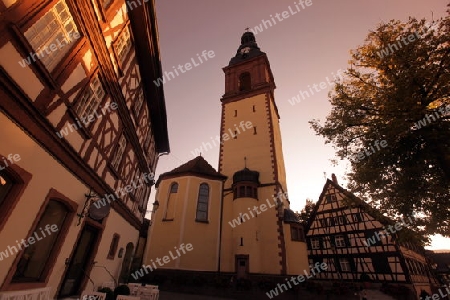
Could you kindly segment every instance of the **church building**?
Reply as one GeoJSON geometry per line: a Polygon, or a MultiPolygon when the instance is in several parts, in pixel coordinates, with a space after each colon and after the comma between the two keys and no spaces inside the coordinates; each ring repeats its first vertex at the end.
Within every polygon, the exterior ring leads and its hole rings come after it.
{"type": "Polygon", "coordinates": [[[156,200],[159,204],[159,209],[153,213],[144,260],[147,270],[164,269],[235,274],[239,279],[258,274],[279,275],[301,274],[309,270],[306,245],[303,228],[294,212],[289,209],[290,203],[288,198],[278,111],[274,96],[275,83],[267,56],[258,46],[253,32],[245,32],[241,38],[241,43],[235,55],[223,70],[225,74],[225,92],[221,99],[222,104],[219,164],[218,172],[200,156],[160,176],[156,184],[157,189],[156,200]],[[191,250],[181,252],[180,246],[191,250]],[[171,259],[160,260],[168,255],[171,259]]]}

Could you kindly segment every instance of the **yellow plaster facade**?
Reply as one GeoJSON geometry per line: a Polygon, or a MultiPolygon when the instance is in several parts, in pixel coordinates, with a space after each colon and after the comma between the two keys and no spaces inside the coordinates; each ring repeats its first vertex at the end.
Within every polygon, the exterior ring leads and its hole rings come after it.
{"type": "Polygon", "coordinates": [[[209,179],[196,176],[181,176],[179,177],[162,180],[159,186],[156,197],[160,203],[160,207],[153,215],[149,235],[147,250],[144,262],[151,266],[154,261],[157,268],[204,271],[216,271],[218,265],[221,197],[222,193],[222,181],[209,179]],[[200,184],[207,184],[209,188],[209,199],[208,216],[206,221],[196,221],[196,210],[200,184]],[[182,245],[192,244],[193,250],[177,255],[176,250],[182,245]],[[158,258],[163,259],[164,255],[170,257],[170,263],[157,263],[158,258]],[[178,189],[176,193],[170,193],[171,185],[178,184],[178,189]],[[174,204],[174,215],[167,216],[167,210],[174,204]]]}
{"type": "Polygon", "coordinates": [[[240,51],[225,69],[225,94],[222,98],[221,137],[219,168],[217,172],[200,156],[169,172],[162,174],[158,181],[156,199],[161,205],[152,218],[145,262],[148,266],[157,258],[168,254],[170,250],[184,243],[192,243],[194,250],[160,268],[236,273],[238,278],[254,274],[287,275],[302,274],[309,271],[306,246],[304,235],[292,237],[293,228],[302,228],[294,214],[289,208],[279,118],[274,96],[275,85],[269,63],[265,54],[259,51],[251,33],[245,33],[240,48],[250,47],[249,57],[241,56],[240,51]],[[196,212],[199,206],[199,187],[202,182],[208,184],[211,188],[208,211],[208,223],[201,223],[196,220],[196,212]],[[174,182],[178,184],[177,193],[171,193],[174,182]],[[197,175],[202,172],[209,180],[197,175]]]}

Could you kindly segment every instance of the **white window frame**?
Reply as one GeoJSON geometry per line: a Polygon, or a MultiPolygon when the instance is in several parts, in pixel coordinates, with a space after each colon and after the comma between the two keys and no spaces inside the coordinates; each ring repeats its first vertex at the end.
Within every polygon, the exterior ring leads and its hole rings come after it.
{"type": "Polygon", "coordinates": [[[361,213],[356,213],[352,215],[353,221],[353,222],[358,223],[363,221],[363,214],[361,213]],[[358,214],[360,219],[359,221],[358,219],[358,214]]]}
{"type": "Polygon", "coordinates": [[[136,116],[137,117],[139,117],[144,101],[144,96],[143,87],[141,86],[136,94],[135,101],[133,109],[136,116]]]}
{"type": "Polygon", "coordinates": [[[127,143],[125,135],[122,133],[119,139],[117,148],[116,153],[115,151],[112,161],[111,159],[111,164],[113,168],[117,171],[123,156],[126,146],[127,143]]]}
{"type": "Polygon", "coordinates": [[[335,243],[336,247],[337,247],[341,248],[346,246],[345,240],[343,235],[338,235],[336,236],[335,237],[335,243]]]}
{"type": "Polygon", "coordinates": [[[131,38],[130,30],[128,25],[126,25],[114,43],[114,50],[120,63],[123,65],[132,45],[131,38]]]}
{"type": "Polygon", "coordinates": [[[346,258],[339,258],[339,262],[341,271],[346,272],[351,272],[351,268],[349,260],[346,258]]]}
{"type": "Polygon", "coordinates": [[[79,32],[68,7],[64,0],[60,0],[47,12],[28,29],[24,34],[25,37],[43,64],[50,72],[54,70],[57,65],[71,49],[71,46],[76,43],[76,37],[79,37],[79,32]],[[54,45],[58,48],[54,52],[50,47],[54,45]]]}
{"type": "Polygon", "coordinates": [[[321,227],[325,227],[329,226],[327,224],[327,220],[326,218],[322,218],[318,220],[321,227]]]}
{"type": "Polygon", "coordinates": [[[80,98],[81,98],[76,105],[75,111],[78,117],[83,120],[88,121],[89,116],[93,115],[102,101],[106,94],[101,82],[97,73],[95,76],[93,76],[87,87],[83,93],[80,98]]]}
{"type": "Polygon", "coordinates": [[[320,239],[318,238],[312,238],[311,241],[311,248],[314,249],[320,249],[320,239]]]}

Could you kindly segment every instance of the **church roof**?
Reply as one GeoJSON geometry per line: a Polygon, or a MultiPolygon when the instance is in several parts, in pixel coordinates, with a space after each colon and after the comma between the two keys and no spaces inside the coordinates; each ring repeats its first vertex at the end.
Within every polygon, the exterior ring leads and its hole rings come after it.
{"type": "Polygon", "coordinates": [[[253,32],[247,31],[249,32],[244,32],[244,33],[241,38],[241,44],[236,52],[236,55],[232,58],[231,59],[228,66],[234,65],[247,60],[247,59],[262,55],[265,55],[265,53],[261,51],[256,42],[255,36],[253,32]],[[244,49],[248,49],[245,53],[241,53],[244,49]]]}
{"type": "Polygon", "coordinates": [[[233,178],[233,184],[240,182],[246,181],[253,182],[257,184],[259,184],[259,172],[250,170],[246,166],[245,168],[241,170],[234,173],[233,178]]]}
{"type": "Polygon", "coordinates": [[[290,209],[284,209],[284,222],[289,223],[301,223],[298,216],[295,212],[290,209]]]}
{"type": "Polygon", "coordinates": [[[219,179],[223,180],[227,178],[227,176],[223,175],[215,170],[202,156],[198,156],[191,160],[168,172],[166,172],[160,175],[156,184],[158,186],[160,181],[164,179],[187,175],[194,175],[209,178],[215,179],[219,179]]]}

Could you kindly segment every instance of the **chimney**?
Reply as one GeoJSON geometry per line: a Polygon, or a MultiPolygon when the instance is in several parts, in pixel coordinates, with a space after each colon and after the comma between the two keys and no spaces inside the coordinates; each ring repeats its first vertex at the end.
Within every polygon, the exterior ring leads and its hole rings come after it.
{"type": "Polygon", "coordinates": [[[338,183],[336,175],[333,173],[332,174],[332,181],[336,184],[338,185],[338,183]]]}

